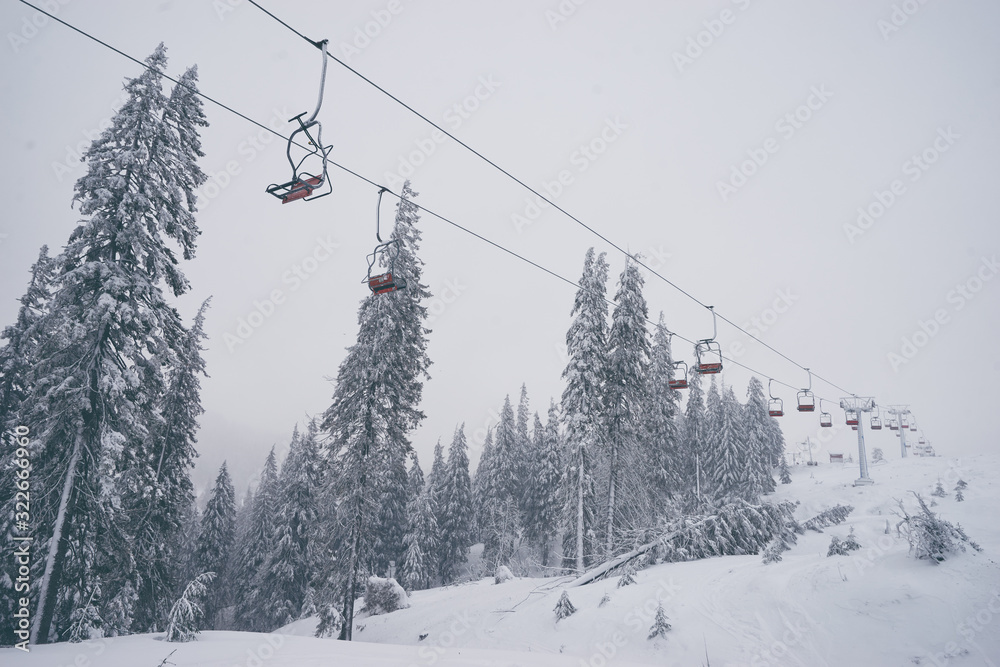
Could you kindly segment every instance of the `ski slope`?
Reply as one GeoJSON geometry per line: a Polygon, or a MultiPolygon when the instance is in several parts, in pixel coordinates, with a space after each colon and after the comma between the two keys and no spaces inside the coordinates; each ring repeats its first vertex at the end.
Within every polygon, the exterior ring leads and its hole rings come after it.
{"type": "Polygon", "coordinates": [[[375,617],[358,616],[354,643],[312,638],[316,619],[300,620],[273,634],[205,632],[192,644],[167,644],[156,634],[32,648],[31,654],[0,648],[0,664],[35,666],[106,665],[110,667],[155,667],[175,648],[168,661],[177,667],[309,667],[313,665],[386,666],[434,665],[457,666],[704,665],[1000,665],[1000,525],[995,514],[1000,507],[1000,457],[990,455],[966,459],[910,458],[871,466],[874,486],[852,487],[857,465],[793,466],[791,485],[780,485],[774,500],[800,500],[797,517],[803,520],[836,503],[851,504],[855,509],[844,524],[805,534],[780,562],[764,566],[759,556],[721,557],[686,563],[662,564],[637,572],[635,585],[616,589],[617,578],[566,590],[578,612],[557,623],[552,610],[570,578],[518,579],[496,586],[490,579],[412,593],[407,609],[375,617]],[[905,538],[896,535],[896,498],[913,510],[912,489],[928,499],[939,477],[948,493],[933,509],[944,518],[961,524],[984,551],[957,554],[938,566],[911,558],[905,538]],[[863,549],[847,557],[826,557],[831,535],[844,538],[852,526],[863,549]],[[657,604],[661,601],[673,627],[666,638],[646,639],[657,604]],[[968,482],[964,502],[955,502],[953,488],[959,477],[968,482]]]}

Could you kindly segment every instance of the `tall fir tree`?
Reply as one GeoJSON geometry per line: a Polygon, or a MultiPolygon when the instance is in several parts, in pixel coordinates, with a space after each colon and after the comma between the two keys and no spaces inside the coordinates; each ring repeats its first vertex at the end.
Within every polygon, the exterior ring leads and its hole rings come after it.
{"type": "Polygon", "coordinates": [[[277,627],[296,619],[300,616],[313,576],[312,544],[317,528],[319,514],[318,499],[320,488],[320,465],[316,421],[311,420],[305,435],[300,435],[297,426],[293,433],[288,454],[282,466],[279,478],[278,507],[273,550],[268,555],[262,569],[260,599],[270,616],[267,625],[277,627]]]}
{"type": "Polygon", "coordinates": [[[254,494],[245,530],[236,546],[236,560],[233,571],[233,590],[235,598],[234,622],[238,630],[264,632],[273,631],[271,610],[264,608],[261,583],[265,575],[264,566],[275,545],[275,533],[280,493],[275,452],[273,446],[265,462],[259,484],[254,494]]]}
{"type": "Polygon", "coordinates": [[[532,468],[528,477],[527,508],[525,515],[525,535],[528,541],[538,552],[543,566],[548,565],[552,542],[557,532],[560,514],[559,491],[562,484],[562,474],[563,470],[562,453],[563,446],[559,432],[559,416],[555,403],[551,401],[546,425],[543,425],[539,415],[535,413],[534,426],[532,468]]]}
{"type": "Polygon", "coordinates": [[[373,569],[382,565],[388,557],[399,563],[404,549],[406,482],[405,462],[412,448],[408,435],[425,417],[418,407],[430,360],[427,354],[426,308],[420,303],[431,295],[421,282],[422,262],[417,255],[421,236],[417,227],[418,211],[412,200],[416,195],[407,181],[403,186],[391,238],[400,243],[393,270],[408,282],[406,289],[364,299],[359,309],[357,342],[351,346],[339,368],[332,403],[324,414],[323,428],[331,434],[331,456],[335,458],[338,471],[334,493],[339,500],[335,520],[346,529],[331,581],[338,582],[339,593],[327,592],[328,598],[338,594],[343,606],[345,621],[340,638],[351,640],[359,568],[373,569]]]}
{"type": "Polygon", "coordinates": [[[722,438],[723,412],[722,395],[716,378],[714,374],[705,395],[705,413],[703,446],[700,461],[702,474],[701,481],[707,496],[711,498],[720,498],[723,492],[719,487],[719,479],[721,475],[723,452],[722,438]]]}
{"type": "Polygon", "coordinates": [[[485,436],[482,451],[473,481],[473,499],[475,514],[475,524],[474,528],[476,537],[481,541],[485,541],[484,534],[487,521],[486,500],[496,496],[495,479],[493,472],[494,449],[493,428],[489,427],[485,436]]]}
{"type": "Polygon", "coordinates": [[[472,490],[469,473],[468,447],[464,431],[466,425],[462,424],[455,432],[449,451],[441,493],[439,514],[442,518],[438,524],[439,537],[438,544],[438,573],[443,583],[447,584],[454,580],[457,568],[466,562],[468,549],[473,541],[473,522],[469,510],[472,505],[472,490]]]}
{"type": "Polygon", "coordinates": [[[501,565],[506,565],[513,554],[521,528],[520,505],[522,481],[519,477],[519,459],[517,429],[509,394],[505,399],[495,437],[492,460],[492,494],[484,498],[484,540],[483,561],[492,570],[501,565]]]}
{"type": "Polygon", "coordinates": [[[236,537],[236,505],[234,488],[225,462],[223,461],[201,520],[201,527],[196,543],[196,563],[199,572],[215,572],[216,578],[207,585],[204,606],[205,617],[210,625],[214,623],[216,614],[230,603],[229,591],[234,583],[229,575],[228,568],[236,537]]]}
{"type": "Polygon", "coordinates": [[[425,486],[425,477],[415,450],[411,456],[411,465],[407,475],[408,500],[411,501],[421,494],[425,486]]]}
{"type": "MultiPolygon", "coordinates": [[[[32,266],[28,288],[20,300],[20,305],[15,323],[5,328],[0,336],[0,340],[5,341],[0,349],[0,441],[5,445],[15,437],[14,428],[25,425],[14,423],[14,416],[28,392],[26,382],[28,373],[33,363],[35,351],[44,333],[34,324],[44,316],[51,294],[54,266],[53,260],[49,257],[47,246],[42,246],[36,261],[32,266]]],[[[4,575],[0,580],[0,645],[10,645],[14,643],[15,604],[21,596],[14,591],[14,580],[4,575]]],[[[13,544],[14,536],[23,536],[16,528],[17,523],[16,490],[14,484],[0,485],[0,538],[6,544],[13,544]]],[[[5,456],[0,467],[4,479],[13,480],[15,473],[14,456],[5,456]]],[[[26,434],[22,433],[19,437],[30,438],[30,431],[26,434]]],[[[13,452],[15,448],[12,441],[8,451],[13,452]]]]}
{"type": "Polygon", "coordinates": [[[754,494],[759,483],[752,481],[752,474],[749,469],[754,464],[742,438],[741,426],[743,411],[731,386],[723,389],[718,409],[718,425],[714,443],[715,451],[710,472],[713,484],[714,496],[718,501],[727,502],[739,499],[755,502],[754,494]]]}
{"type": "Polygon", "coordinates": [[[707,429],[707,414],[702,386],[702,375],[695,373],[690,377],[687,402],[685,408],[684,429],[681,452],[684,476],[687,481],[686,487],[695,499],[695,505],[699,505],[706,491],[704,480],[704,464],[707,429]]]}
{"type": "Polygon", "coordinates": [[[650,504],[655,513],[662,516],[671,497],[679,495],[682,488],[682,477],[685,473],[677,424],[678,404],[678,391],[669,387],[674,377],[674,371],[671,348],[671,335],[667,329],[661,311],[650,352],[648,393],[644,413],[643,434],[645,441],[644,481],[650,497],[650,504]]]}
{"type": "Polygon", "coordinates": [[[607,433],[606,448],[608,459],[608,499],[605,528],[605,555],[610,559],[619,543],[616,539],[623,523],[635,526],[637,509],[641,505],[644,487],[639,475],[641,468],[639,441],[645,417],[644,410],[648,403],[649,338],[645,323],[648,316],[647,304],[642,294],[643,280],[637,264],[629,260],[620,277],[608,340],[608,354],[604,394],[607,433]],[[631,515],[627,519],[622,516],[626,511],[631,515]]]}
{"type": "Polygon", "coordinates": [[[753,503],[758,502],[761,495],[773,492],[776,487],[771,471],[774,463],[772,449],[772,435],[767,423],[773,419],[769,417],[767,402],[762,384],[758,378],[752,377],[749,383],[747,393],[747,402],[743,409],[743,419],[742,430],[746,454],[746,471],[748,487],[745,499],[753,503]]]}
{"type": "Polygon", "coordinates": [[[566,336],[568,361],[562,375],[566,383],[561,402],[563,419],[566,427],[567,457],[564,490],[565,506],[564,523],[566,527],[563,552],[567,567],[583,572],[589,560],[587,556],[595,553],[594,536],[596,512],[592,460],[601,446],[603,381],[605,377],[607,340],[608,336],[606,290],[608,267],[604,252],[597,256],[591,247],[585,256],[583,273],[571,313],[573,320],[566,336]]]}
{"type": "Polygon", "coordinates": [[[412,591],[428,588],[436,574],[437,562],[439,527],[435,518],[435,501],[430,486],[408,504],[408,524],[404,542],[406,547],[401,569],[403,585],[412,591]]]}
{"type": "MultiPolygon", "coordinates": [[[[517,480],[527,480],[530,473],[532,459],[531,436],[529,432],[530,406],[526,385],[522,384],[516,413],[515,428],[516,443],[514,450],[516,454],[515,465],[517,480]]],[[[524,502],[526,495],[524,485],[522,485],[522,491],[519,495],[520,507],[522,514],[526,508],[524,502]]]]}
{"type": "Polygon", "coordinates": [[[177,569],[179,556],[174,549],[180,536],[183,511],[195,498],[190,475],[196,456],[198,419],[203,412],[200,397],[200,376],[206,375],[202,343],[206,336],[204,329],[205,315],[211,299],[206,299],[199,308],[190,331],[180,329],[168,330],[168,337],[178,341],[170,346],[177,351],[174,367],[169,371],[166,394],[161,399],[160,413],[162,420],[149,430],[149,436],[126,474],[134,490],[128,512],[130,519],[129,533],[133,536],[137,560],[145,566],[140,583],[133,627],[134,631],[156,631],[163,627],[170,609],[171,592],[181,582],[177,569]]]}
{"type": "MultiPolygon", "coordinates": [[[[167,53],[161,44],[145,62],[146,71],[124,84],[128,99],[84,154],[88,172],[76,182],[74,199],[83,217],[56,263],[56,290],[46,312],[29,330],[46,334],[25,380],[29,388],[19,419],[34,425],[37,435],[32,454],[38,481],[55,492],[32,504],[38,524],[36,547],[46,556],[38,561],[33,596],[37,603],[31,638],[38,644],[69,636],[71,618],[87,617],[92,628],[112,635],[130,631],[143,574],[159,567],[136,534],[135,518],[144,514],[160,487],[183,481],[158,479],[149,453],[150,437],[164,427],[163,402],[173,372],[183,358],[186,338],[177,312],[167,304],[162,285],[175,296],[187,291],[188,283],[178,265],[177,248],[185,259],[193,257],[198,230],[194,217],[195,188],[206,178],[198,168],[198,127],[207,125],[194,88],[197,76],[192,68],[181,79],[192,90],[165,95],[161,86],[167,53]]],[[[183,464],[176,474],[188,474],[183,464]]]]}

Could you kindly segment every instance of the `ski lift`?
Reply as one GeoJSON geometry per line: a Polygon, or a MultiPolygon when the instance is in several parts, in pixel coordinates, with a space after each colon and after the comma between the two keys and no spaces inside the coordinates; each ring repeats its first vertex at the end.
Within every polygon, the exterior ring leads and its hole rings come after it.
{"type": "Polygon", "coordinates": [[[845,409],[846,420],[846,424],[850,426],[855,427],[859,425],[859,416],[857,410],[852,408],[845,409]]]}
{"type": "Polygon", "coordinates": [[[684,389],[688,389],[688,365],[682,360],[673,362],[673,366],[675,373],[674,377],[668,381],[669,388],[676,390],[684,389]]]}
{"type": "Polygon", "coordinates": [[[925,446],[927,443],[925,438],[924,437],[920,437],[918,441],[918,444],[922,446],[925,446]]]}
{"type": "Polygon", "coordinates": [[[895,431],[899,431],[899,425],[897,419],[894,418],[889,420],[888,425],[890,429],[891,430],[895,431]]]}
{"type": "Polygon", "coordinates": [[[770,396],[770,399],[768,405],[768,414],[772,417],[779,417],[783,416],[783,404],[782,399],[774,396],[771,390],[771,386],[773,382],[773,379],[769,379],[768,391],[770,396]]]}
{"type": "Polygon", "coordinates": [[[709,339],[705,339],[698,341],[695,345],[695,350],[697,361],[695,371],[700,374],[716,374],[722,371],[722,361],[721,346],[715,340],[717,333],[716,317],[713,306],[706,306],[713,313],[713,337],[709,339]]]}
{"type": "Polygon", "coordinates": [[[815,397],[811,389],[811,371],[807,368],[806,370],[809,377],[809,386],[799,391],[797,395],[797,410],[800,412],[813,412],[815,409],[815,397]]]}
{"type": "Polygon", "coordinates": [[[833,423],[832,414],[823,410],[822,403],[822,399],[820,399],[820,407],[821,411],[820,418],[820,426],[825,428],[832,427],[833,423]]]}
{"type": "Polygon", "coordinates": [[[870,422],[870,426],[871,430],[882,430],[882,422],[877,408],[875,408],[875,412],[871,418],[870,422]]]}
{"type": "Polygon", "coordinates": [[[900,427],[903,429],[908,429],[909,427],[909,422],[905,413],[900,418],[900,427]]]}
{"type": "Polygon", "coordinates": [[[386,188],[380,188],[378,196],[376,222],[376,236],[379,243],[368,257],[368,271],[365,281],[374,295],[379,295],[407,288],[407,281],[395,271],[395,264],[402,245],[400,239],[392,239],[384,243],[380,236],[380,204],[383,193],[387,191],[386,188]],[[379,262],[388,270],[383,273],[373,274],[374,267],[379,262]]]}
{"type": "Polygon", "coordinates": [[[322,146],[322,126],[316,118],[322,105],[327,65],[327,39],[315,45],[322,50],[322,69],[318,101],[315,109],[307,119],[303,121],[304,112],[290,119],[289,122],[298,122],[298,127],[289,136],[286,151],[286,156],[292,170],[292,179],[284,183],[268,185],[266,192],[280,199],[283,204],[299,200],[311,200],[325,196],[332,192],[332,186],[329,181],[327,169],[327,160],[332,146],[322,146]],[[293,156],[293,145],[296,151],[305,149],[305,154],[297,160],[293,156]],[[300,145],[295,138],[301,135],[307,146],[300,145]],[[306,162],[315,173],[305,170],[306,162]],[[322,194],[313,194],[320,190],[322,194]]]}

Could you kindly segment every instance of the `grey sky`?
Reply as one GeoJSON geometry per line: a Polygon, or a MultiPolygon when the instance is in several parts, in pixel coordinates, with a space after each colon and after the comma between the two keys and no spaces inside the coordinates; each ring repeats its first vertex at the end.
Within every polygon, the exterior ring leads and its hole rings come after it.
{"type": "MultiPolygon", "coordinates": [[[[328,38],[334,53],[537,188],[563,180],[556,202],[628,249],[641,252],[662,274],[733,320],[756,328],[767,343],[850,391],[910,406],[941,455],[960,455],[986,449],[1000,372],[995,332],[1000,321],[1000,279],[994,280],[1000,240],[996,219],[1000,47],[995,38],[1000,6],[987,0],[947,2],[605,2],[485,2],[269,2],[265,5],[315,39],[328,38]],[[872,222],[856,229],[859,208],[871,211],[872,222]],[[894,369],[890,352],[907,359],[894,369]]],[[[241,486],[256,472],[271,444],[283,445],[296,422],[326,409],[344,348],[354,340],[366,256],[374,244],[375,189],[335,169],[333,197],[283,206],[263,190],[288,176],[282,147],[239,118],[209,104],[203,166],[218,187],[205,190],[198,257],[183,267],[194,288],[179,304],[189,318],[203,298],[213,295],[197,482],[204,486],[225,457],[241,486]],[[250,337],[230,351],[224,339],[276,289],[283,298],[250,337]]],[[[447,443],[457,422],[466,422],[476,463],[481,434],[507,392],[515,399],[522,381],[539,412],[561,394],[562,352],[574,289],[424,214],[425,281],[432,290],[431,378],[424,391],[425,422],[413,439],[425,466],[438,436],[447,443]]],[[[78,218],[69,201],[83,165],[66,159],[109,114],[137,66],[57,24],[30,27],[35,12],[11,0],[1,4],[0,87],[4,92],[0,322],[10,323],[39,245],[61,248],[78,218]]],[[[532,212],[528,193],[450,141],[438,142],[428,126],[333,62],[320,117],[335,160],[388,186],[393,174],[412,166],[418,202],[576,281],[586,248],[603,242],[554,211],[532,212]]],[[[320,54],[246,2],[59,3],[59,16],[141,59],[164,40],[173,76],[198,63],[202,91],[285,133],[288,118],[315,105],[320,54]]],[[[669,327],[689,339],[711,335],[710,314],[657,278],[646,275],[651,319],[663,310],[669,327]]],[[[741,342],[739,361],[792,385],[805,383],[804,373],[721,322],[718,337],[728,354],[741,342]]],[[[792,442],[819,432],[816,416],[791,414],[780,422],[792,442]]],[[[730,368],[724,376],[742,398],[749,374],[730,368]]],[[[869,442],[898,457],[895,437],[870,433],[869,442]]],[[[828,449],[850,452],[854,434],[841,428],[828,449]]],[[[840,391],[816,381],[817,394],[838,399],[840,391]]],[[[622,255],[609,251],[614,280],[623,267],[622,255]]],[[[687,344],[678,343],[674,355],[691,360],[687,344]]],[[[385,198],[383,216],[390,219],[394,200],[385,198]]],[[[789,409],[794,393],[781,389],[789,409]]]]}

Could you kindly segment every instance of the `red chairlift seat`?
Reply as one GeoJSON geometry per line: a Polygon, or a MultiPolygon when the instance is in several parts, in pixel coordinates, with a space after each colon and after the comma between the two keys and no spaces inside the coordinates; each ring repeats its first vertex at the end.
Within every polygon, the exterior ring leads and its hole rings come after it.
{"type": "Polygon", "coordinates": [[[821,427],[832,427],[833,425],[832,414],[824,412],[820,416],[820,423],[821,427]]]}
{"type": "Polygon", "coordinates": [[[769,416],[774,417],[779,417],[783,416],[783,404],[780,398],[776,398],[769,401],[768,408],[768,412],[769,416]]]}
{"type": "Polygon", "coordinates": [[[882,425],[881,421],[879,417],[872,417],[870,425],[871,430],[882,430],[882,425]]]}
{"type": "Polygon", "coordinates": [[[859,427],[857,426],[852,426],[852,430],[857,431],[859,427]]]}
{"type": "Polygon", "coordinates": [[[846,424],[852,426],[857,426],[859,423],[859,419],[857,411],[853,410],[846,410],[846,424]]]}
{"type": "Polygon", "coordinates": [[[800,412],[814,412],[815,408],[815,396],[811,391],[803,389],[797,393],[797,410],[800,412]]]}
{"type": "Polygon", "coordinates": [[[311,176],[304,179],[299,179],[279,187],[287,188],[287,193],[281,199],[282,203],[284,204],[308,197],[322,184],[322,178],[311,176]]]}
{"type": "Polygon", "coordinates": [[[369,287],[373,293],[377,295],[395,291],[398,289],[396,282],[391,272],[373,276],[369,278],[368,283],[369,287]]]}
{"type": "Polygon", "coordinates": [[[721,347],[719,343],[711,339],[700,340],[695,346],[697,361],[695,371],[700,374],[716,374],[721,372],[723,366],[722,362],[721,347]]]}
{"type": "Polygon", "coordinates": [[[915,425],[911,425],[909,428],[910,431],[917,431],[917,427],[915,425]]]}
{"type": "Polygon", "coordinates": [[[675,372],[680,373],[667,381],[669,388],[676,390],[684,389],[688,389],[688,378],[687,380],[688,368],[686,362],[681,360],[673,362],[672,366],[675,372]]]}

